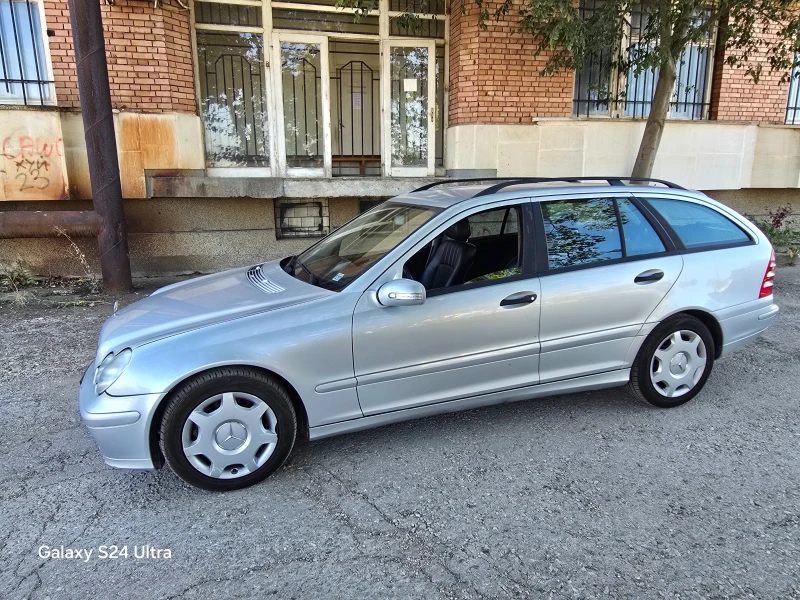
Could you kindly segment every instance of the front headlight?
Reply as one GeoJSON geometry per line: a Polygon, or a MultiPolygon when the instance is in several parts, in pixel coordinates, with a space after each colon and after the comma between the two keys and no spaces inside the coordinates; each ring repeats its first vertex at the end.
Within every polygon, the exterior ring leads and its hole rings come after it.
{"type": "Polygon", "coordinates": [[[94,380],[96,394],[99,395],[106,391],[120,376],[130,361],[132,354],[132,350],[128,348],[123,350],[116,355],[111,353],[105,357],[96,370],[94,380]]]}

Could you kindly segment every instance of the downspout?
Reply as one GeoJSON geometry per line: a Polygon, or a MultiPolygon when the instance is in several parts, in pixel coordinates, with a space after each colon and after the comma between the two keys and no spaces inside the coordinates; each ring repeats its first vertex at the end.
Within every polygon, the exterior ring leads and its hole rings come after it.
{"type": "Polygon", "coordinates": [[[99,253],[104,286],[109,291],[127,291],[132,289],[132,283],[127,240],[127,229],[123,208],[119,166],[114,127],[101,12],[99,0],[69,0],[69,9],[71,21],[82,114],[84,126],[94,210],[99,216],[102,223],[98,238],[99,253]]]}

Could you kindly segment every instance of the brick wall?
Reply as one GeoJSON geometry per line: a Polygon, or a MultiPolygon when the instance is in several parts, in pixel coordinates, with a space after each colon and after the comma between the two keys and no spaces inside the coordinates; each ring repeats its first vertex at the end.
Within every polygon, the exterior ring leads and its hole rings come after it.
{"type": "MultiPolygon", "coordinates": [[[[518,10],[522,5],[521,0],[517,0],[509,14],[498,22],[493,19],[487,22],[487,31],[480,31],[477,10],[473,3],[466,3],[467,14],[461,14],[460,4],[452,10],[450,24],[450,60],[449,125],[468,123],[530,123],[534,117],[571,117],[574,80],[574,73],[568,70],[549,77],[539,75],[547,60],[545,56],[534,57],[535,44],[529,35],[515,33],[518,10]]],[[[491,13],[499,3],[490,0],[486,5],[491,13]]]]}
{"type": "MultiPolygon", "coordinates": [[[[752,61],[763,65],[763,73],[758,83],[754,83],[750,76],[746,75],[744,68],[735,68],[725,63],[725,54],[723,49],[719,48],[715,60],[712,89],[711,119],[767,123],[784,123],[789,87],[789,82],[781,83],[781,73],[771,73],[766,53],[761,51],[753,57],[752,61]]],[[[774,37],[766,33],[766,37],[774,37]]]]}
{"type": "MultiPolygon", "coordinates": [[[[102,4],[102,8],[112,101],[115,108],[147,112],[196,112],[194,81],[192,62],[189,13],[172,0],[160,2],[158,8],[153,8],[153,3],[142,0],[124,0],[114,5],[102,4]]],[[[64,107],[79,107],[78,87],[67,0],[45,0],[46,27],[54,33],[49,39],[58,105],[64,107]]]]}

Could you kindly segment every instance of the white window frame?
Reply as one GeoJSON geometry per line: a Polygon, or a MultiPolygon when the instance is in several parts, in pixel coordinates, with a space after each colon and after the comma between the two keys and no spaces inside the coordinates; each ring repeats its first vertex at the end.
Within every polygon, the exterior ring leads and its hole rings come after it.
{"type": "MultiPolygon", "coordinates": [[[[38,7],[42,40],[42,45],[44,52],[45,72],[41,81],[48,81],[41,85],[49,90],[49,99],[36,102],[28,102],[24,96],[20,98],[0,98],[0,106],[4,105],[19,106],[57,106],[57,100],[52,62],[49,43],[49,37],[47,33],[47,25],[44,5],[46,0],[35,0],[38,7]]],[[[15,0],[9,0],[10,4],[15,0]]],[[[23,83],[22,85],[31,85],[23,83]]]]}
{"type": "Polygon", "coordinates": [[[392,38],[382,42],[381,59],[382,59],[381,72],[387,76],[381,78],[381,101],[383,109],[382,128],[382,141],[381,153],[384,175],[391,177],[420,177],[433,176],[435,172],[435,56],[435,41],[430,39],[399,38],[392,38]],[[427,48],[428,54],[427,95],[428,99],[427,130],[427,164],[423,166],[393,166],[391,152],[392,144],[390,123],[391,103],[390,50],[395,47],[427,48]]]}
{"type": "MultiPolygon", "coordinates": [[[[200,85],[196,31],[205,31],[254,33],[262,36],[265,60],[263,75],[266,89],[270,158],[270,167],[206,167],[206,173],[216,176],[255,176],[302,177],[313,176],[330,178],[332,174],[332,141],[330,115],[330,79],[327,43],[331,40],[371,41],[378,43],[380,55],[380,107],[381,172],[383,176],[419,176],[410,170],[391,169],[391,157],[387,156],[386,137],[389,126],[389,114],[386,108],[388,71],[384,74],[388,59],[388,44],[399,46],[430,46],[431,57],[429,73],[431,108],[436,107],[435,84],[436,47],[445,46],[442,107],[443,113],[442,145],[444,158],[448,120],[449,88],[449,8],[441,15],[418,15],[420,19],[433,19],[444,21],[444,38],[418,38],[390,35],[390,18],[401,16],[403,11],[389,11],[389,0],[379,0],[377,9],[369,14],[379,18],[379,34],[340,33],[273,28],[272,9],[355,14],[356,9],[273,0],[201,0],[205,2],[262,7],[262,27],[198,24],[195,19],[195,5],[191,2],[191,37],[198,113],[202,119],[202,92],[200,85]],[[280,40],[320,44],[323,38],[325,42],[322,61],[323,79],[328,76],[323,88],[324,169],[289,169],[286,163],[282,99],[280,57],[280,40]]],[[[429,112],[429,163],[425,169],[425,175],[444,174],[444,164],[440,167],[435,166],[436,156],[435,110],[429,112]]]]}
{"type": "Polygon", "coordinates": [[[332,160],[330,118],[330,87],[328,45],[328,36],[323,36],[281,31],[273,33],[273,64],[277,65],[273,72],[273,83],[275,92],[276,126],[279,143],[278,157],[279,171],[289,177],[331,177],[332,171],[332,160]],[[287,165],[282,83],[281,46],[283,42],[319,45],[320,51],[320,67],[322,118],[323,168],[292,168],[287,165]]]}

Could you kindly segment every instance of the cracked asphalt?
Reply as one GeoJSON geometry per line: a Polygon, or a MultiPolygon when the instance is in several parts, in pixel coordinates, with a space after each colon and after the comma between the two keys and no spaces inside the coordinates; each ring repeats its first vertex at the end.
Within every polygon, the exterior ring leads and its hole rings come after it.
{"type": "Polygon", "coordinates": [[[324,598],[800,598],[800,267],[781,267],[775,289],[782,312],[778,323],[756,342],[717,364],[705,390],[687,406],[663,411],[637,403],[619,389],[542,399],[432,418],[311,443],[301,443],[285,467],[260,486],[221,495],[191,489],[169,471],[129,472],[107,468],[79,419],[76,397],[81,371],[92,359],[99,327],[110,311],[109,303],[63,308],[0,306],[0,394],[3,434],[0,438],[0,598],[225,598],[229,597],[324,598]],[[95,550],[89,561],[38,557],[40,546],[95,550]],[[169,550],[172,558],[133,558],[135,545],[169,550]],[[98,558],[101,545],[128,546],[129,558],[98,558]]]}

